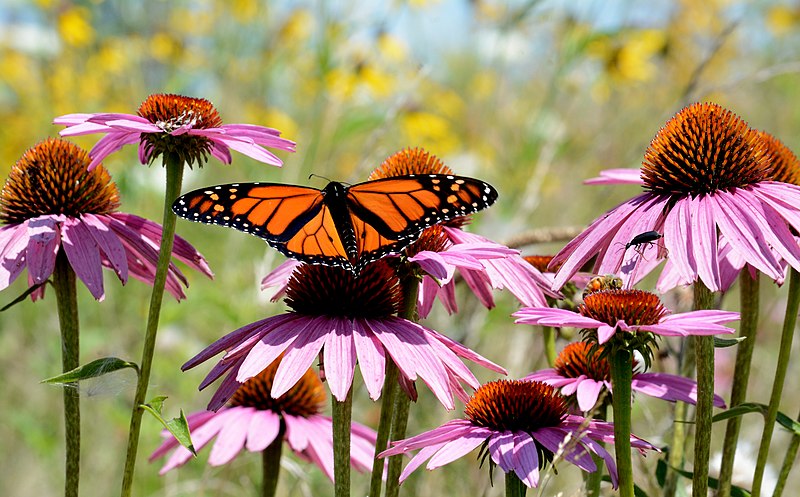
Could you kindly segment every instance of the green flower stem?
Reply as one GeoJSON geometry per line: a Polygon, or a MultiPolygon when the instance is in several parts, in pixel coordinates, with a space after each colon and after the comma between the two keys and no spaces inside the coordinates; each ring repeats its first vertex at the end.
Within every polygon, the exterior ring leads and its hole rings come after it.
{"type": "MultiPolygon", "coordinates": [[[[62,369],[64,373],[79,367],[79,326],[76,285],[76,276],[63,250],[58,251],[53,277],[53,284],[55,291],[57,303],[57,309],[62,341],[62,369]]],[[[77,382],[64,385],[63,392],[65,424],[65,497],[78,497],[79,491],[81,426],[80,428],[80,402],[77,382]]]]}
{"type": "MultiPolygon", "coordinates": [[[[740,301],[741,315],[739,337],[747,338],[738,344],[733,382],[729,407],[735,407],[745,401],[753,352],[758,328],[757,324],[759,313],[759,282],[760,272],[756,271],[755,278],[751,277],[750,271],[744,270],[740,272],[740,301]]],[[[728,420],[724,440],[717,497],[730,497],[734,460],[742,418],[737,416],[728,420]]]]}
{"type": "Polygon", "coordinates": [[[796,320],[800,303],[800,273],[790,268],[788,301],[787,303],[775,376],[771,395],[755,469],[751,493],[751,497],[760,497],[761,486],[768,457],[772,437],[789,362],[796,320]]]}
{"type": "MultiPolygon", "coordinates": [[[[690,435],[690,426],[687,422],[689,405],[682,402],[675,402],[672,440],[669,446],[669,452],[668,463],[670,467],[682,470],[685,463],[685,447],[687,439],[690,435]]],[[[694,347],[690,346],[687,339],[681,342],[681,353],[679,357],[679,375],[688,378],[694,376],[695,362],[694,347]]],[[[664,497],[675,497],[679,475],[677,471],[668,470],[664,487],[664,497]]]]}
{"type": "Polygon", "coordinates": [[[555,342],[555,332],[553,328],[548,326],[543,326],[543,336],[544,348],[546,357],[548,364],[551,368],[554,367],[555,361],[557,356],[555,342]]]}
{"type": "MultiPolygon", "coordinates": [[[[794,466],[794,461],[797,455],[798,449],[800,446],[800,435],[793,435],[785,455],[784,460],[772,497],[781,497],[787,481],[789,473],[794,466]]],[[[800,415],[798,415],[798,421],[800,421],[800,415]]]]}
{"type": "Polygon", "coordinates": [[[275,439],[267,448],[262,451],[262,468],[263,476],[261,497],[275,497],[276,491],[278,485],[280,470],[280,464],[282,452],[284,431],[282,428],[275,439]]]}
{"type": "Polygon", "coordinates": [[[334,454],[334,492],[335,497],[350,497],[350,458],[351,436],[352,398],[352,387],[348,392],[344,401],[339,401],[332,397],[333,438],[334,454]]]}
{"type": "Polygon", "coordinates": [[[155,346],[160,313],[173,246],[176,222],[176,218],[171,209],[172,203],[180,194],[184,164],[175,154],[165,155],[166,179],[165,198],[161,241],[155,276],[151,295],[139,376],[132,409],[126,458],[121,494],[122,497],[129,497],[131,493],[143,412],[140,406],[146,402],[146,398],[155,346]]]}
{"type": "Polygon", "coordinates": [[[634,497],[634,492],[630,437],[631,433],[631,409],[632,357],[631,351],[620,348],[613,351],[609,357],[613,393],[612,398],[614,429],[614,441],[619,481],[619,497],[634,497]]]}
{"type": "MultiPolygon", "coordinates": [[[[405,438],[410,405],[411,400],[407,394],[400,389],[395,398],[391,432],[391,440],[401,440],[405,438]]],[[[385,497],[397,497],[399,493],[399,478],[403,459],[401,454],[396,456],[391,456],[389,460],[385,497]]]]}
{"type": "MultiPolygon", "coordinates": [[[[713,336],[692,336],[695,350],[697,377],[697,394],[695,432],[695,438],[692,493],[693,497],[706,497],[708,493],[708,479],[714,396],[714,349],[713,336]]],[[[699,279],[694,286],[694,310],[701,310],[713,309],[714,304],[714,295],[699,279]]]]}
{"type": "Polygon", "coordinates": [[[387,356],[385,380],[382,395],[382,403],[375,447],[375,454],[371,476],[369,497],[380,497],[383,480],[384,459],[378,458],[378,454],[387,449],[390,433],[392,421],[392,415],[394,407],[394,400],[400,389],[399,380],[399,369],[391,358],[387,356]]]}
{"type": "Polygon", "coordinates": [[[514,471],[510,471],[505,474],[505,493],[506,497],[525,497],[527,488],[523,482],[519,478],[514,471]]]}
{"type": "MultiPolygon", "coordinates": [[[[390,440],[400,440],[405,438],[411,399],[407,394],[400,389],[398,384],[394,400],[390,436],[390,440]]],[[[419,279],[411,274],[401,278],[401,286],[403,294],[403,307],[399,313],[400,317],[413,321],[418,321],[417,304],[419,285],[419,279]]],[[[385,497],[397,497],[399,493],[399,479],[403,458],[402,454],[389,457],[385,497]]]]}
{"type": "MultiPolygon", "coordinates": [[[[594,472],[583,472],[587,497],[600,497],[601,493],[601,486],[605,465],[603,459],[597,455],[591,452],[591,456],[597,468],[594,472]]],[[[607,397],[597,408],[592,419],[604,421],[607,420],[607,397]]],[[[602,442],[598,442],[602,446],[606,445],[602,442]]]]}

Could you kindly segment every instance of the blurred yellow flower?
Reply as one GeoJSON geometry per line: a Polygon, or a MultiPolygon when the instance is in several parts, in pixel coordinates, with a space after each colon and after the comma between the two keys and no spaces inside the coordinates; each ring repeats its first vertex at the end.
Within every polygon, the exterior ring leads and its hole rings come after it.
{"type": "Polygon", "coordinates": [[[290,44],[297,43],[307,40],[310,36],[313,28],[314,18],[308,10],[304,9],[296,9],[291,14],[279,31],[279,37],[281,42],[290,44]]]}
{"type": "Polygon", "coordinates": [[[245,24],[255,21],[258,13],[260,1],[256,0],[231,0],[228,5],[231,12],[235,20],[240,23],[245,24]]]}
{"type": "Polygon", "coordinates": [[[400,126],[406,136],[405,142],[410,146],[420,146],[438,155],[447,154],[457,149],[460,144],[459,136],[452,129],[449,122],[441,116],[423,111],[413,111],[402,114],[400,118],[400,126]]]}
{"type": "Polygon", "coordinates": [[[783,35],[789,32],[797,26],[800,21],[800,10],[796,7],[785,5],[778,5],[770,8],[767,13],[766,19],[767,25],[771,32],[776,35],[783,35]]]}
{"type": "Polygon", "coordinates": [[[653,29],[635,31],[620,49],[618,56],[616,68],[618,73],[618,77],[624,80],[647,81],[653,78],[657,71],[657,66],[653,61],[654,57],[662,51],[666,43],[666,37],[664,31],[653,29]]]}
{"type": "Polygon", "coordinates": [[[474,75],[470,83],[469,91],[471,97],[481,100],[488,98],[496,92],[498,84],[498,78],[495,72],[487,70],[482,70],[474,75]]]}
{"type": "Polygon", "coordinates": [[[100,49],[89,58],[89,66],[94,67],[101,71],[111,74],[118,75],[124,73],[127,66],[127,60],[124,41],[117,39],[108,39],[100,49]]]}
{"type": "Polygon", "coordinates": [[[86,8],[75,6],[71,6],[59,14],[57,22],[58,31],[62,39],[69,45],[78,47],[87,45],[94,41],[95,33],[90,23],[90,11],[86,8]]]}
{"type": "Polygon", "coordinates": [[[368,64],[361,67],[356,73],[357,78],[369,91],[373,95],[377,97],[385,97],[391,95],[395,86],[394,81],[390,74],[378,68],[371,64],[368,64]]]}
{"type": "Polygon", "coordinates": [[[150,40],[149,47],[149,52],[152,58],[162,63],[166,63],[172,60],[177,56],[180,49],[179,43],[172,35],[162,32],[160,32],[153,35],[150,40]]]}
{"type": "Polygon", "coordinates": [[[214,17],[212,13],[206,10],[198,8],[176,8],[172,10],[168,23],[170,30],[174,32],[193,35],[197,36],[211,34],[214,23],[214,17]]]}
{"type": "Polygon", "coordinates": [[[406,60],[408,51],[405,43],[400,39],[387,33],[381,33],[378,37],[377,42],[377,46],[380,53],[381,60],[384,61],[397,63],[406,60]]]}

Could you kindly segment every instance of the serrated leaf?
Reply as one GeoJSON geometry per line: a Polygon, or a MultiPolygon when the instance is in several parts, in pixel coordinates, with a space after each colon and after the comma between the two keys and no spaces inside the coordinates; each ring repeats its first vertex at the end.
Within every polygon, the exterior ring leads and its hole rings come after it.
{"type": "Polygon", "coordinates": [[[721,338],[715,336],[713,340],[715,348],[724,348],[731,347],[737,345],[743,341],[747,339],[747,337],[725,338],[721,338]]]}
{"type": "Polygon", "coordinates": [[[62,384],[75,383],[80,381],[105,375],[122,369],[129,368],[136,370],[138,376],[139,369],[137,364],[114,357],[106,357],[91,362],[57,376],[43,380],[41,383],[52,384],[62,384]]]}
{"type": "Polygon", "coordinates": [[[141,405],[142,408],[154,416],[175,438],[181,445],[187,449],[196,457],[197,453],[192,443],[187,419],[183,410],[181,408],[179,417],[167,420],[163,417],[162,412],[163,404],[167,397],[165,396],[157,396],[146,404],[141,405]]]}

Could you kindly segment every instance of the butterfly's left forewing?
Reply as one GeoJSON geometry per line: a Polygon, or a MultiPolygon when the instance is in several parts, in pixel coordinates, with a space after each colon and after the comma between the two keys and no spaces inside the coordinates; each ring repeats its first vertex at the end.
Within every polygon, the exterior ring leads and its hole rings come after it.
{"type": "Polygon", "coordinates": [[[322,195],[318,189],[299,186],[268,183],[238,183],[213,186],[193,191],[178,198],[173,205],[173,211],[179,216],[193,221],[230,227],[258,236],[272,242],[284,242],[290,239],[311,219],[317,216],[322,207],[322,195]]]}

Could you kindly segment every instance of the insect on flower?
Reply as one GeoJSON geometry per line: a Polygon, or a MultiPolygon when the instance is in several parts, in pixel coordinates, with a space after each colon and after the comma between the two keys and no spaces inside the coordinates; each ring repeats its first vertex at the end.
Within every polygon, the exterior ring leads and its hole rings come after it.
{"type": "Polygon", "coordinates": [[[421,231],[438,223],[477,212],[492,205],[498,196],[492,185],[476,179],[444,174],[415,175],[411,174],[364,182],[350,186],[332,181],[322,190],[310,187],[272,183],[243,183],[219,185],[196,190],[179,197],[173,205],[173,211],[179,216],[193,221],[230,227],[258,236],[285,255],[307,263],[341,267],[357,273],[368,263],[391,253],[397,253],[415,241],[421,231]]]}
{"type": "Polygon", "coordinates": [[[623,280],[619,277],[613,274],[605,274],[607,275],[593,277],[587,284],[582,294],[583,298],[593,293],[608,290],[618,290],[623,288],[623,280]]]}

